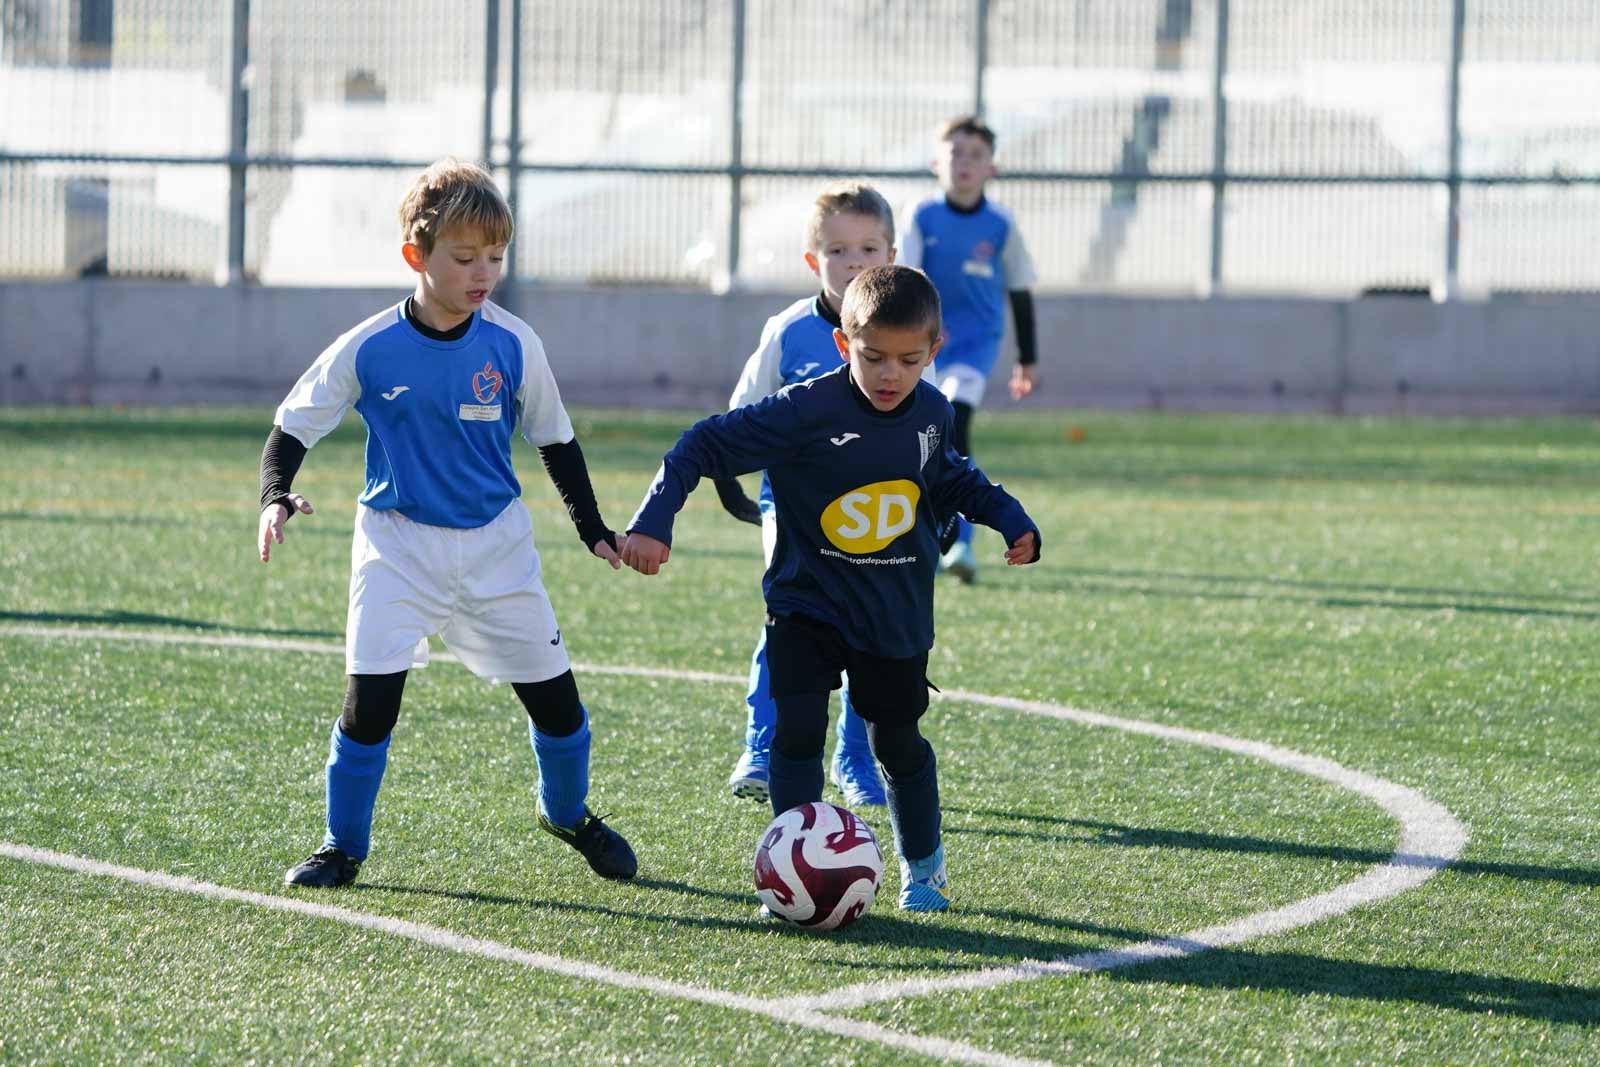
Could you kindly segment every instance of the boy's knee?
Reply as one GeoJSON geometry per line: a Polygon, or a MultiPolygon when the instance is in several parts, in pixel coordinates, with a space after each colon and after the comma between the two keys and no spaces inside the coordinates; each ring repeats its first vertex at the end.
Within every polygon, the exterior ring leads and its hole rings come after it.
{"type": "Polygon", "coordinates": [[[514,682],[512,688],[533,722],[536,729],[550,737],[567,737],[583,727],[584,715],[573,673],[570,669],[557,677],[539,682],[528,683],[514,682]]]}
{"type": "Polygon", "coordinates": [[[826,744],[828,692],[823,693],[775,697],[777,713],[773,742],[773,749],[792,761],[820,758],[826,744]]]}
{"type": "Polygon", "coordinates": [[[915,723],[888,725],[868,723],[868,736],[874,756],[891,779],[904,779],[916,775],[925,768],[932,748],[922,736],[915,723]]]}
{"type": "Polygon", "coordinates": [[[347,676],[347,687],[338,724],[344,735],[361,744],[378,744],[390,735],[397,722],[407,671],[381,675],[359,674],[347,676]]]}

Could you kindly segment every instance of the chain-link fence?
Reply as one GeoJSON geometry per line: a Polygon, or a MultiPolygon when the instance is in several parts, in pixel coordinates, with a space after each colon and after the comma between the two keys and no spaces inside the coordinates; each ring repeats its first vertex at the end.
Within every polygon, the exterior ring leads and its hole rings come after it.
{"type": "Polygon", "coordinates": [[[1353,293],[1375,289],[1459,293],[1600,288],[1600,4],[1586,0],[522,0],[0,0],[0,277],[140,276],[296,285],[404,284],[393,208],[415,169],[443,153],[491,160],[518,212],[515,273],[551,282],[804,287],[800,227],[815,187],[828,176],[871,176],[897,204],[931,190],[932,129],[942,117],[978,110],[1000,135],[992,197],[1012,207],[1037,259],[1044,291],[1353,293]]]}

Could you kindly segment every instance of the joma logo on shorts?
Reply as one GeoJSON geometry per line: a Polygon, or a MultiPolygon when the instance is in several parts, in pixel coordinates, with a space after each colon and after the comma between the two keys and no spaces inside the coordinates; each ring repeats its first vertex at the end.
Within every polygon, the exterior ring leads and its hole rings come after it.
{"type": "Polygon", "coordinates": [[[821,517],[821,529],[828,541],[844,552],[859,555],[879,551],[915,525],[920,490],[915,482],[903,479],[872,483],[844,493],[825,508],[821,517]]]}

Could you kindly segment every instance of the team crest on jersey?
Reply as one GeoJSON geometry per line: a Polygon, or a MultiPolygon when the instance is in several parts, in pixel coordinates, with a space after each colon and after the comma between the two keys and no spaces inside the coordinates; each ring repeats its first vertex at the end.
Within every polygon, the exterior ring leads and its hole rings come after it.
{"type": "Polygon", "coordinates": [[[918,431],[920,454],[920,467],[925,467],[929,459],[940,450],[941,433],[938,426],[930,423],[925,430],[918,431]]]}
{"type": "Polygon", "coordinates": [[[977,277],[990,278],[994,275],[993,260],[995,256],[995,247],[992,242],[985,240],[975,245],[971,251],[969,258],[963,262],[962,267],[963,273],[977,277]]]}
{"type": "Polygon", "coordinates": [[[492,363],[486,362],[482,370],[474,374],[472,381],[473,392],[480,404],[488,404],[496,397],[502,385],[503,379],[501,374],[493,368],[492,363]]]}

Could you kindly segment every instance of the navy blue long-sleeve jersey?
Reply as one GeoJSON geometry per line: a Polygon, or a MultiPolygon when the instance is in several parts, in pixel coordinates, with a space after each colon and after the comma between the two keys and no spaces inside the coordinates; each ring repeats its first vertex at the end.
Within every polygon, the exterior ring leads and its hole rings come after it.
{"type": "Polygon", "coordinates": [[[670,543],[673,519],[700,478],[723,478],[765,469],[773,487],[778,530],[776,549],[763,581],[768,610],[775,615],[799,614],[836,627],[851,646],[874,655],[903,659],[924,652],[933,645],[933,594],[938,556],[936,515],[957,511],[1000,532],[1008,543],[1037,528],[1018,502],[951,447],[953,409],[941,393],[924,380],[894,411],[878,412],[852,382],[847,364],[828,374],[787,387],[757,403],[704,419],[684,432],[671,450],[628,528],[670,543]]]}

